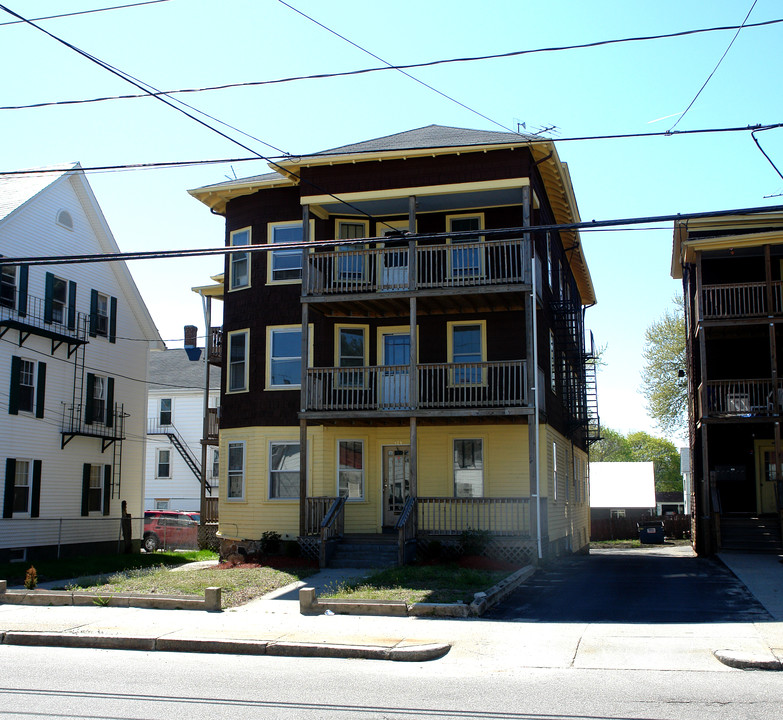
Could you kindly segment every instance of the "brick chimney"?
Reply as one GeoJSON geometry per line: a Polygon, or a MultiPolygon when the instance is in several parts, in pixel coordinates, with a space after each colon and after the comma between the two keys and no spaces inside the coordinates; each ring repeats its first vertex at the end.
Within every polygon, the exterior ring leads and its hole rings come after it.
{"type": "Polygon", "coordinates": [[[192,325],[184,325],[184,348],[195,348],[198,346],[197,337],[197,327],[192,325]]]}

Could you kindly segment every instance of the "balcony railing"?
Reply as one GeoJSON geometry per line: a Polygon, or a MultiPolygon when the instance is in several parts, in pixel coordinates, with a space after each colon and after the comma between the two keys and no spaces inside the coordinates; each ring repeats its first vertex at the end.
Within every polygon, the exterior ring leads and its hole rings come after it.
{"type": "Polygon", "coordinates": [[[716,319],[725,319],[749,317],[760,317],[783,314],[783,282],[775,280],[772,284],[772,307],[768,306],[766,282],[759,282],[704,285],[703,290],[703,319],[707,320],[716,319]]]}
{"type": "Polygon", "coordinates": [[[208,408],[207,423],[207,437],[203,439],[209,443],[216,443],[219,438],[219,408],[208,408]]]}
{"type": "Polygon", "coordinates": [[[783,414],[783,379],[745,379],[743,380],[727,380],[707,381],[703,383],[700,395],[700,413],[702,417],[768,417],[783,414]]]}
{"type": "Polygon", "coordinates": [[[6,285],[0,298],[0,325],[17,325],[32,333],[83,343],[87,341],[88,315],[70,308],[59,306],[40,298],[24,293],[20,293],[18,289],[9,289],[6,285]]]}
{"type": "Polygon", "coordinates": [[[500,362],[420,364],[416,366],[418,397],[412,397],[409,366],[404,365],[345,368],[308,368],[305,406],[308,411],[379,411],[421,409],[524,407],[528,405],[526,386],[526,360],[500,362]]]}
{"type": "Polygon", "coordinates": [[[223,338],[223,332],[222,327],[210,327],[211,339],[208,362],[219,366],[222,362],[223,338]]]}
{"type": "Polygon", "coordinates": [[[307,255],[308,269],[308,282],[304,292],[307,296],[320,296],[449,288],[456,289],[470,287],[530,283],[530,244],[521,239],[416,246],[413,255],[414,268],[410,268],[410,248],[406,245],[353,249],[320,251],[307,255]]]}
{"type": "Polygon", "coordinates": [[[485,497],[458,498],[452,497],[417,497],[418,533],[438,535],[460,534],[466,530],[484,530],[497,535],[528,535],[530,531],[529,498],[523,497],[503,497],[499,498],[485,497]]]}
{"type": "MultiPolygon", "coordinates": [[[[100,438],[105,441],[124,440],[124,422],[129,415],[125,413],[123,404],[116,404],[108,410],[101,420],[95,420],[87,423],[87,406],[80,404],[75,405],[64,405],[61,430],[61,434],[69,439],[74,436],[83,436],[100,438]]],[[[93,415],[97,414],[93,407],[93,415]]]]}

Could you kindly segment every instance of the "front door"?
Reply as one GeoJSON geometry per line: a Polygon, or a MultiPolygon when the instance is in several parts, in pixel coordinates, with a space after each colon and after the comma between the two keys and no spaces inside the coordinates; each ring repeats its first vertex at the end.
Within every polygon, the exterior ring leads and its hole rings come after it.
{"type": "Polygon", "coordinates": [[[774,448],[766,449],[762,448],[762,459],[763,465],[759,474],[758,480],[759,484],[758,489],[758,507],[757,509],[760,514],[772,514],[777,512],[776,493],[776,469],[774,448]]]}
{"type": "Polygon", "coordinates": [[[383,526],[395,526],[410,491],[410,446],[383,446],[383,526]]]}
{"type": "Polygon", "coordinates": [[[383,409],[401,409],[409,406],[410,333],[389,332],[382,334],[382,375],[380,404],[383,409]]]}

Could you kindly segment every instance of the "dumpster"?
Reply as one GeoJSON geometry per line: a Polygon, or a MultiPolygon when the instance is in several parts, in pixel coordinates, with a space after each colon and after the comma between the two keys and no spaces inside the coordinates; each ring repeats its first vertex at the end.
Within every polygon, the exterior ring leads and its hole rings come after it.
{"type": "Polygon", "coordinates": [[[637,522],[640,542],[644,544],[664,544],[664,521],[656,520],[637,522]]]}

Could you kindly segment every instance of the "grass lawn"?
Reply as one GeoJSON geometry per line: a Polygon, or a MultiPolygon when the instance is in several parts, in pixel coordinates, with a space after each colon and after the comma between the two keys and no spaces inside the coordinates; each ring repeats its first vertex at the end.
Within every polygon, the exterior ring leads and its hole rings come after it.
{"type": "Polygon", "coordinates": [[[173,595],[202,595],[207,587],[218,586],[222,588],[222,608],[228,608],[238,606],[305,577],[318,571],[315,567],[294,567],[283,569],[255,565],[236,567],[211,567],[190,570],[184,567],[180,572],[162,566],[134,569],[112,575],[100,583],[69,584],[68,589],[82,588],[105,596],[117,593],[131,593],[173,595]]]}
{"type": "MultiPolygon", "coordinates": [[[[660,544],[643,544],[637,539],[627,539],[623,540],[614,540],[590,541],[590,548],[651,548],[660,547],[660,544]]],[[[691,545],[690,539],[666,539],[664,545],[668,546],[677,545],[675,546],[691,545]]]]}
{"type": "Polygon", "coordinates": [[[409,604],[420,602],[432,602],[447,603],[462,602],[469,603],[473,601],[475,593],[485,591],[510,574],[513,570],[486,570],[461,567],[455,564],[395,567],[375,572],[369,576],[353,582],[342,583],[335,587],[328,588],[320,596],[325,598],[346,599],[393,600],[404,601],[409,604]]]}
{"type": "Polygon", "coordinates": [[[0,563],[0,579],[7,579],[9,586],[23,583],[28,568],[32,565],[36,568],[39,582],[103,575],[140,568],[148,568],[162,565],[173,566],[195,561],[217,559],[217,554],[210,551],[191,551],[189,552],[164,552],[133,554],[96,555],[20,563],[0,563]]]}

